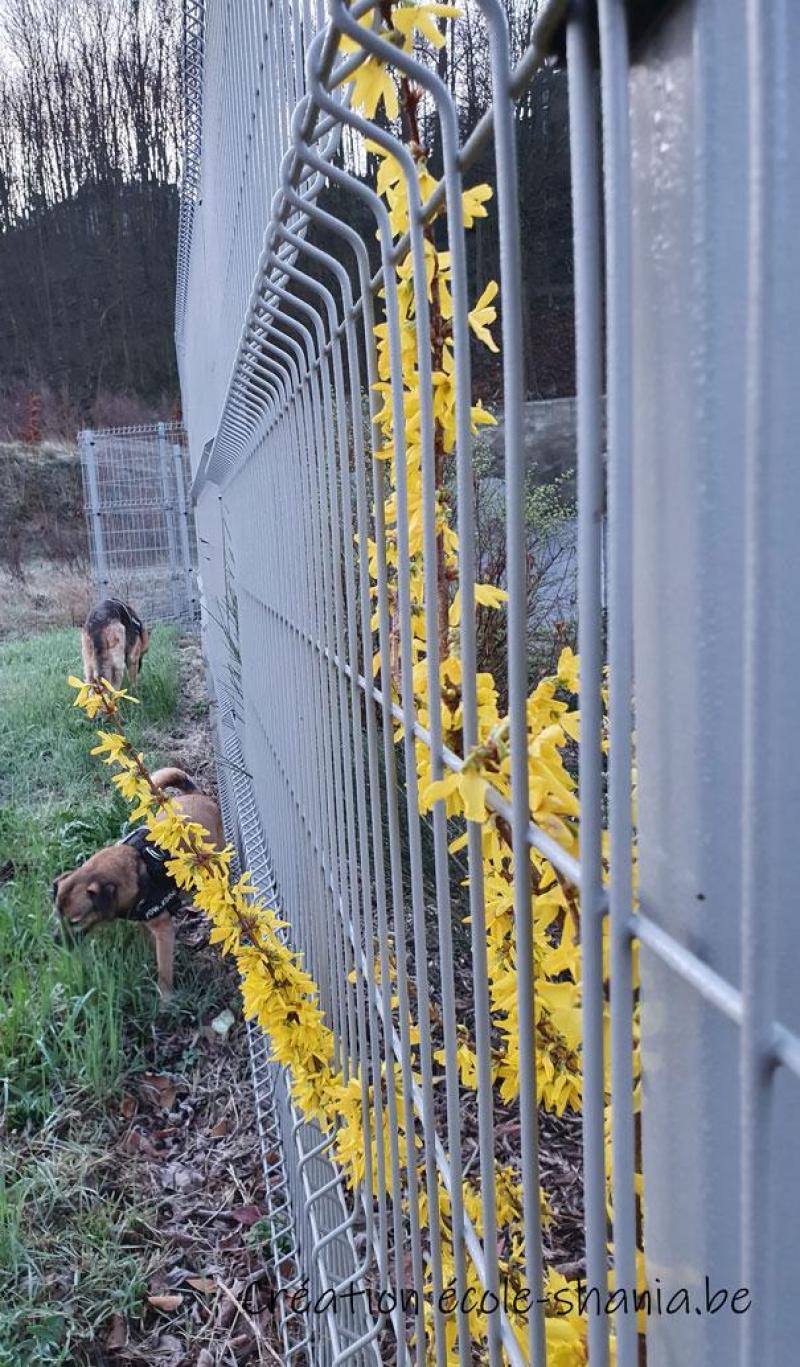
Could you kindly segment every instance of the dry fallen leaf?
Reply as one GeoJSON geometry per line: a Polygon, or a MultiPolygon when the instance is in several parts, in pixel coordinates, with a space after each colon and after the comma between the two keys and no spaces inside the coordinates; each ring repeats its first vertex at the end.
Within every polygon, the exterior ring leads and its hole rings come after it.
{"type": "Polygon", "coordinates": [[[127,1324],[124,1316],[120,1313],[116,1313],[111,1316],[109,1331],[106,1336],[105,1343],[106,1348],[110,1350],[122,1349],[127,1344],[128,1333],[127,1324]]]}
{"type": "Polygon", "coordinates": [[[122,1098],[120,1109],[124,1119],[129,1120],[135,1115],[137,1108],[137,1103],[134,1097],[128,1094],[124,1094],[122,1098]]]}
{"type": "Polygon", "coordinates": [[[159,1335],[157,1346],[150,1359],[151,1362],[159,1364],[163,1367],[180,1367],[186,1361],[183,1343],[173,1335],[159,1335]]]}
{"type": "Polygon", "coordinates": [[[235,1018],[233,1014],[229,1009],[226,1009],[213,1019],[211,1023],[211,1029],[217,1034],[223,1038],[227,1037],[228,1033],[235,1022],[235,1018]]]}
{"type": "Polygon", "coordinates": [[[147,1302],[155,1309],[170,1313],[179,1308],[183,1301],[183,1294],[174,1294],[148,1295],[147,1302]]]}
{"type": "Polygon", "coordinates": [[[133,1129],[124,1141],[124,1147],[128,1152],[135,1153],[140,1153],[146,1157],[153,1157],[157,1154],[157,1150],[146,1135],[141,1130],[133,1129]]]}
{"type": "Polygon", "coordinates": [[[191,1277],[187,1279],[187,1284],[194,1289],[201,1292],[209,1294],[217,1290],[217,1284],[212,1278],[195,1277],[191,1277]]]}
{"type": "Polygon", "coordinates": [[[173,1108],[177,1094],[174,1082],[166,1076],[147,1073],[142,1076],[141,1083],[142,1090],[150,1095],[162,1109],[169,1111],[173,1108]]]}
{"type": "Polygon", "coordinates": [[[209,1137],[216,1138],[220,1138],[226,1136],[230,1131],[230,1125],[227,1119],[223,1117],[208,1131],[209,1137]]]}
{"type": "Polygon", "coordinates": [[[239,1223],[252,1226],[264,1217],[265,1211],[259,1206],[252,1204],[233,1209],[228,1213],[239,1223]]]}
{"type": "Polygon", "coordinates": [[[185,1192],[199,1187],[202,1183],[202,1176],[198,1171],[179,1162],[174,1162],[165,1166],[161,1175],[162,1186],[168,1191],[185,1192]]]}

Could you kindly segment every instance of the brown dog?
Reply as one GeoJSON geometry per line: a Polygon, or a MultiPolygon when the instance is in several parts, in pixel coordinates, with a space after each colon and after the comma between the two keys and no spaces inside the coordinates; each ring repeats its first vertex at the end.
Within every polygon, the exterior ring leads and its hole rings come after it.
{"type": "MultiPolygon", "coordinates": [[[[175,935],[172,914],[182,902],[184,896],[164,869],[164,860],[169,856],[148,841],[146,828],[139,828],[116,845],[99,850],[74,872],[62,873],[53,883],[54,905],[60,919],[59,927],[66,926],[73,932],[86,933],[96,925],[117,919],[138,920],[150,934],[155,944],[159,994],[164,1001],[170,996],[173,983],[175,935]]],[[[179,768],[164,768],[151,775],[158,788],[178,788],[182,795],[172,800],[189,820],[203,826],[217,849],[221,850],[225,843],[219,808],[213,798],[199,792],[191,779],[179,768]]]]}
{"type": "Polygon", "coordinates": [[[81,631],[81,644],[85,680],[89,682],[97,678],[105,678],[116,690],[121,687],[124,672],[126,668],[131,686],[135,688],[142,659],[149,646],[150,633],[136,613],[119,599],[107,599],[91,610],[81,631]]]}

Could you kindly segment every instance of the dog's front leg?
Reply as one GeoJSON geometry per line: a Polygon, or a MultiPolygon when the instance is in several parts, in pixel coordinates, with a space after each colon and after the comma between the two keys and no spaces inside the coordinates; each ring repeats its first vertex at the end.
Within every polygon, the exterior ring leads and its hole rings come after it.
{"type": "Polygon", "coordinates": [[[174,973],[175,928],[171,915],[167,913],[146,924],[154,942],[158,977],[158,990],[162,1003],[167,1003],[172,993],[174,973]]]}

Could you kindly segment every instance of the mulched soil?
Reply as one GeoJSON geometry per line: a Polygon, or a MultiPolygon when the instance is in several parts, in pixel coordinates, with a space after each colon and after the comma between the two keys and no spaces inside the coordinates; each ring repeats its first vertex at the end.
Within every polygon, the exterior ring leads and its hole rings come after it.
{"type": "MultiPolygon", "coordinates": [[[[280,1362],[258,1221],[263,1217],[263,1181],[244,1030],[241,1021],[222,1011],[206,1024],[157,1025],[153,1045],[154,1070],[137,1075],[121,1101],[114,1144],[122,1171],[133,1179],[149,1220],[138,1227],[149,1266],[147,1293],[142,1319],[127,1324],[119,1315],[107,1326],[97,1363],[158,1363],[168,1367],[280,1362]],[[218,1031],[229,1024],[226,1036],[218,1031]]],[[[208,973],[222,973],[217,952],[207,945],[207,928],[189,911],[179,926],[179,940],[208,962],[208,973]]],[[[233,1007],[236,984],[231,982],[233,1007]]]]}

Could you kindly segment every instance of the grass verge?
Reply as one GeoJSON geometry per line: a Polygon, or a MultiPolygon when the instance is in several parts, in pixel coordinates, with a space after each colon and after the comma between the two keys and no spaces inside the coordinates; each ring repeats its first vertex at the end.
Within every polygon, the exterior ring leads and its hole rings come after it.
{"type": "MultiPolygon", "coordinates": [[[[141,1296],[144,1272],[138,1252],[136,1192],[119,1190],[119,1169],[110,1159],[106,1104],[121,1091],[124,1078],[150,1057],[157,1003],[150,956],[139,932],[122,923],[70,950],[53,942],[50,885],[57,872],[73,867],[100,846],[118,838],[127,812],[90,750],[93,729],[71,705],[65,676],[81,671],[76,631],[58,631],[0,646],[0,912],[0,1234],[0,1364],[86,1362],[79,1347],[108,1316],[128,1313],[141,1296]]],[[[141,710],[132,708],[131,738],[143,745],[173,720],[178,698],[174,633],[157,630],[140,682],[141,710]]],[[[188,981],[175,1010],[194,1010],[193,985],[188,981]]],[[[149,744],[148,759],[155,763],[168,759],[149,744]]]]}

